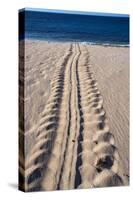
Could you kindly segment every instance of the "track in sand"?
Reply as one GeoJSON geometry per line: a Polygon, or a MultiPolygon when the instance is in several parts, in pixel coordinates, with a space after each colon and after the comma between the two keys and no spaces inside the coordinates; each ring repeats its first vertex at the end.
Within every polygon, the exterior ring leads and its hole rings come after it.
{"type": "Polygon", "coordinates": [[[72,43],[64,56],[59,62],[51,82],[51,90],[49,98],[45,107],[41,114],[41,119],[39,124],[39,128],[34,146],[27,157],[25,167],[25,190],[28,191],[49,190],[83,188],[97,187],[116,186],[126,185],[126,181],[123,175],[122,170],[119,164],[119,156],[117,148],[115,145],[114,136],[110,131],[108,122],[105,111],[103,108],[103,99],[98,88],[98,85],[92,73],[89,58],[89,53],[85,45],[81,45],[72,43]]]}

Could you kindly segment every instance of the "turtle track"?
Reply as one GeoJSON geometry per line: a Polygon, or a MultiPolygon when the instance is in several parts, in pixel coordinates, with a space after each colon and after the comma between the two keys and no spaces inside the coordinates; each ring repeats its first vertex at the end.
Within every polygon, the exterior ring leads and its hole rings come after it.
{"type": "Polygon", "coordinates": [[[81,45],[72,43],[63,58],[61,58],[56,69],[51,82],[51,92],[46,105],[42,111],[38,130],[36,135],[36,141],[31,151],[27,157],[25,167],[25,191],[52,190],[96,187],[115,186],[125,185],[126,180],[124,178],[119,163],[119,155],[118,150],[115,144],[114,136],[110,131],[106,113],[103,107],[103,98],[98,88],[98,84],[91,70],[89,53],[85,45],[81,45]]]}

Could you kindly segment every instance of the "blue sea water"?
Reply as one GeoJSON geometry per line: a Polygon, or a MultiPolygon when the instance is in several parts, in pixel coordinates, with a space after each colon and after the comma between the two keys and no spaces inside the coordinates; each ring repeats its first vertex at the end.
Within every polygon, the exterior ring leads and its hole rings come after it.
{"type": "Polygon", "coordinates": [[[20,27],[23,19],[25,24],[20,29],[19,39],[29,39],[46,40],[50,41],[77,42],[81,42],[93,44],[114,45],[118,45],[129,46],[129,17],[100,16],[96,16],[76,14],[54,13],[46,12],[28,11],[20,12],[20,27]]]}

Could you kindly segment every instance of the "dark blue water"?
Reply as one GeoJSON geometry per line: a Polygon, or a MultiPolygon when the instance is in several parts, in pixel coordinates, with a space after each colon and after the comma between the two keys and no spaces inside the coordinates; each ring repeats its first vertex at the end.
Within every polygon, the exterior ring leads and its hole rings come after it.
{"type": "Polygon", "coordinates": [[[27,11],[23,12],[20,12],[20,26],[24,18],[24,25],[20,29],[20,33],[19,38],[22,39],[26,38],[31,39],[59,41],[64,41],[83,42],[100,44],[129,45],[129,17],[118,17],[96,16],[84,15],[72,14],[52,13],[32,11],[27,11]],[[25,30],[25,34],[23,34],[23,27],[25,30]]]}

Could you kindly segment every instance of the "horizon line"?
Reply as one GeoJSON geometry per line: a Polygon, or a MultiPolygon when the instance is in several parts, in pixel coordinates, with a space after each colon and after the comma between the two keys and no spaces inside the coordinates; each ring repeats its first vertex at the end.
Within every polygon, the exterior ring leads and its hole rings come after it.
{"type": "Polygon", "coordinates": [[[25,8],[19,9],[19,12],[28,11],[44,12],[44,13],[46,12],[51,13],[66,14],[72,14],[87,15],[100,16],[115,17],[127,17],[131,16],[129,14],[113,13],[96,12],[79,11],[65,10],[52,9],[38,8],[33,8],[27,7],[25,8]]]}

